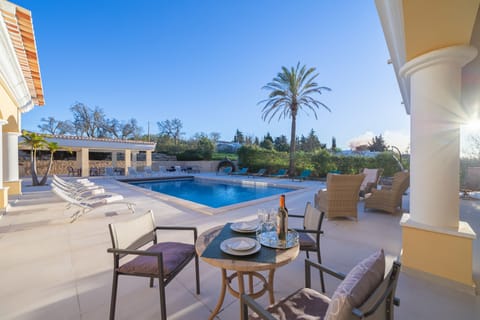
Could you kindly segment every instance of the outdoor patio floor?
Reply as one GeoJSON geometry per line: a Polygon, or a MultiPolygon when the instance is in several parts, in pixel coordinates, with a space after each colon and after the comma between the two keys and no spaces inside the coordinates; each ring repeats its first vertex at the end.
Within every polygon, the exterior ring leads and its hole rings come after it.
{"type": "MultiPolygon", "coordinates": [[[[107,224],[127,220],[133,217],[125,205],[107,206],[87,214],[74,223],[69,223],[69,216],[64,213],[65,202],[51,192],[49,186],[29,187],[31,180],[25,179],[23,193],[0,220],[0,319],[108,319],[112,279],[112,256],[105,251],[111,246],[107,224]]],[[[477,234],[473,247],[474,279],[477,283],[477,295],[470,294],[439,279],[405,272],[401,272],[396,295],[401,301],[401,306],[395,309],[395,319],[480,319],[480,298],[478,291],[480,280],[480,201],[461,200],[461,219],[468,222],[477,234]]],[[[359,202],[359,222],[348,220],[325,220],[323,228],[325,233],[321,241],[323,263],[345,273],[359,261],[379,248],[384,248],[389,263],[401,254],[401,229],[399,225],[401,214],[393,215],[373,211],[363,212],[363,202],[359,202]]],[[[255,219],[258,207],[277,207],[278,196],[210,215],[196,211],[194,207],[184,206],[179,203],[108,178],[97,177],[92,179],[96,184],[104,185],[107,191],[117,192],[136,204],[137,214],[153,209],[158,225],[195,225],[200,232],[214,226],[234,221],[255,219]]],[[[220,270],[200,261],[201,295],[195,295],[193,262],[166,287],[168,319],[207,319],[216,304],[220,290],[220,270]]],[[[132,277],[120,277],[117,304],[116,319],[160,319],[159,295],[157,288],[149,288],[147,279],[132,277]]],[[[275,274],[275,298],[279,299],[304,285],[304,264],[305,254],[301,252],[295,261],[278,269],[275,274]]],[[[255,181],[271,181],[305,188],[285,195],[290,213],[303,213],[306,201],[313,201],[313,193],[324,185],[316,181],[293,182],[288,179],[255,179],[255,181]]],[[[216,319],[239,319],[239,302],[227,292],[222,310],[216,319]]],[[[159,239],[188,241],[190,235],[169,233],[159,239]]],[[[331,294],[339,283],[327,276],[327,293],[331,294]]],[[[212,174],[200,174],[207,177],[222,179],[254,179],[243,177],[217,176],[212,174]]],[[[314,288],[319,289],[318,273],[314,272],[314,288]]],[[[404,210],[408,211],[408,196],[403,197],[404,210]]],[[[267,296],[257,299],[263,305],[267,305],[267,296]]],[[[296,226],[300,226],[301,221],[296,221],[296,226]]]]}

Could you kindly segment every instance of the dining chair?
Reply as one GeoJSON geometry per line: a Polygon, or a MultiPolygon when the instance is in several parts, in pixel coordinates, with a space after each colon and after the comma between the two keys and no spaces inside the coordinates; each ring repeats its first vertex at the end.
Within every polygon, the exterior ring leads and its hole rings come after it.
{"type": "MultiPolygon", "coordinates": [[[[324,217],[325,213],[320,211],[312,206],[310,202],[307,202],[305,209],[304,215],[289,214],[289,218],[303,218],[303,229],[294,228],[299,234],[299,240],[300,250],[305,252],[307,258],[309,258],[309,252],[312,251],[317,253],[317,259],[318,263],[322,264],[320,245],[320,235],[324,233],[322,230],[322,224],[324,217]]],[[[324,280],[323,273],[320,269],[320,277],[322,285],[322,289],[324,286],[324,280]]]]}
{"type": "Polygon", "coordinates": [[[182,270],[186,267],[191,260],[195,259],[196,293],[200,295],[199,262],[195,249],[195,244],[197,237],[197,227],[167,226],[156,226],[153,213],[151,209],[148,212],[132,220],[109,224],[112,247],[106,251],[113,254],[114,261],[112,291],[110,310],[110,320],[115,319],[115,314],[118,279],[120,275],[144,277],[150,278],[150,287],[153,287],[154,278],[158,279],[159,285],[161,319],[167,319],[166,306],[165,288],[175,277],[182,270]],[[157,234],[159,230],[182,231],[193,231],[193,244],[178,242],[157,242],[157,234]],[[126,257],[130,258],[135,257],[124,262],[126,257]]]}
{"type": "Polygon", "coordinates": [[[255,320],[262,319],[273,320],[326,319],[379,319],[394,320],[394,306],[400,306],[400,300],[394,296],[401,267],[401,262],[395,261],[385,277],[385,257],[382,249],[358,263],[346,276],[330,268],[305,259],[305,287],[298,290],[265,309],[247,294],[241,295],[241,320],[255,320]],[[321,269],[326,273],[342,281],[336,289],[331,298],[311,288],[311,267],[321,269]],[[249,315],[249,308],[256,312],[249,315]]]}

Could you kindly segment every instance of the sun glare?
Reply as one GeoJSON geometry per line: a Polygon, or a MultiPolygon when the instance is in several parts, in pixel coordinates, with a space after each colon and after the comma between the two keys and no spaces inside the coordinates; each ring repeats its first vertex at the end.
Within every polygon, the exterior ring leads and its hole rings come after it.
{"type": "Polygon", "coordinates": [[[469,133],[480,133],[480,119],[477,118],[470,121],[465,125],[462,127],[469,133]]]}

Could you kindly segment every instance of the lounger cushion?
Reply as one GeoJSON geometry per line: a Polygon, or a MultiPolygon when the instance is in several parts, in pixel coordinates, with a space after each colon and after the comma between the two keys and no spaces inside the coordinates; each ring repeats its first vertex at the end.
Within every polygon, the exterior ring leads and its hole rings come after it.
{"type": "Polygon", "coordinates": [[[125,198],[121,195],[113,195],[108,197],[107,197],[103,199],[102,198],[102,203],[108,204],[109,203],[115,202],[116,201],[120,201],[124,199],[125,198]]]}
{"type": "MultiPolygon", "coordinates": [[[[295,292],[291,295],[283,299],[277,303],[266,309],[278,319],[296,319],[300,320],[311,319],[323,319],[329,304],[330,300],[327,296],[323,295],[312,289],[304,288],[295,292]]],[[[256,320],[261,319],[258,315],[252,314],[248,319],[256,320]]]]}
{"type": "MultiPolygon", "coordinates": [[[[167,276],[181,264],[195,255],[195,249],[193,245],[189,244],[174,242],[166,242],[162,243],[159,243],[152,246],[145,251],[150,252],[163,252],[163,264],[165,277],[167,276]]],[[[118,269],[120,273],[151,275],[158,274],[158,259],[154,256],[137,256],[136,258],[123,265],[118,269]]]]}
{"type": "Polygon", "coordinates": [[[342,282],[337,288],[333,296],[324,319],[329,320],[350,319],[353,307],[358,307],[368,298],[379,285],[384,278],[385,266],[385,259],[383,250],[380,250],[365,259],[358,264],[350,271],[342,282]]]}

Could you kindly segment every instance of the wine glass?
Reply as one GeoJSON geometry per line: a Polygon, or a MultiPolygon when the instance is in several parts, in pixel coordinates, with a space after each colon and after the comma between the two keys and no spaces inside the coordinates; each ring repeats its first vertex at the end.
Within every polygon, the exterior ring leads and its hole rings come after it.
{"type": "Polygon", "coordinates": [[[276,210],[272,209],[270,209],[269,211],[268,209],[267,220],[265,224],[265,226],[268,236],[270,244],[271,243],[277,240],[275,240],[276,236],[276,231],[275,233],[277,221],[277,214],[276,210]]]}

